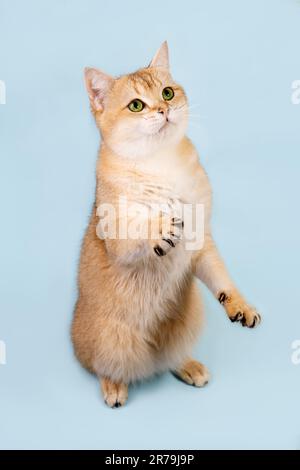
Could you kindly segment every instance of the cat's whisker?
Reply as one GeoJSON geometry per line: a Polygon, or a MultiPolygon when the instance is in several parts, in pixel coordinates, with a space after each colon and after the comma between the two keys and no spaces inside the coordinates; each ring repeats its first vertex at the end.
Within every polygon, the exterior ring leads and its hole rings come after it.
{"type": "Polygon", "coordinates": [[[201,126],[201,124],[190,121],[189,124],[190,125],[196,128],[201,129],[203,130],[203,126],[201,126]]]}
{"type": "Polygon", "coordinates": [[[193,117],[205,119],[207,118],[207,116],[198,114],[193,114],[189,113],[188,115],[191,117],[193,117]]]}
{"type": "Polygon", "coordinates": [[[194,114],[188,113],[187,113],[182,116],[184,117],[192,118],[201,119],[207,119],[207,116],[194,114]]]}
{"type": "Polygon", "coordinates": [[[200,107],[203,105],[199,104],[192,104],[187,106],[191,109],[196,107],[200,107]]]}

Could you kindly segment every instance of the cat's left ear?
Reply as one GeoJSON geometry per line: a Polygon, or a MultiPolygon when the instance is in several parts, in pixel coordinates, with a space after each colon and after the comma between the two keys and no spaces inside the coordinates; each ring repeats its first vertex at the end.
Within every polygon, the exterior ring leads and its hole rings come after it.
{"type": "Polygon", "coordinates": [[[167,41],[164,41],[164,42],[156,53],[149,66],[150,67],[161,67],[167,69],[169,69],[169,54],[167,41]]]}
{"type": "Polygon", "coordinates": [[[91,106],[93,111],[103,111],[104,107],[105,98],[112,87],[114,83],[115,79],[112,77],[97,69],[93,68],[85,68],[84,72],[85,76],[85,81],[90,101],[91,106]]]}

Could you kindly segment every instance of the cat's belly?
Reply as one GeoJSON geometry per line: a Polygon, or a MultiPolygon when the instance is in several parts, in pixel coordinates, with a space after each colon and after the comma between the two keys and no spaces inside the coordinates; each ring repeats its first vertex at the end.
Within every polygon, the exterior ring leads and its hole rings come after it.
{"type": "Polygon", "coordinates": [[[148,260],[146,266],[139,266],[135,269],[131,269],[121,272],[118,270],[117,276],[113,281],[115,284],[115,289],[120,292],[122,303],[126,308],[126,319],[135,328],[146,331],[156,328],[157,322],[163,320],[168,313],[166,306],[173,302],[176,302],[180,289],[185,285],[187,276],[191,274],[191,264],[192,252],[187,252],[183,245],[177,245],[175,249],[163,257],[154,257],[148,260]]]}
{"type": "Polygon", "coordinates": [[[153,256],[137,270],[121,268],[110,261],[106,252],[104,241],[98,239],[94,234],[95,219],[91,221],[89,236],[85,242],[81,260],[85,275],[81,280],[81,295],[78,301],[73,326],[73,340],[77,356],[84,366],[101,376],[108,377],[116,381],[130,382],[148,377],[157,372],[177,367],[190,354],[190,350],[198,335],[202,320],[199,294],[191,273],[191,252],[187,252],[181,244],[177,245],[172,252],[161,258],[153,256]]]}
{"type": "Polygon", "coordinates": [[[191,354],[191,350],[198,336],[202,323],[202,307],[199,293],[191,272],[185,272],[176,285],[160,286],[150,276],[147,283],[142,280],[134,290],[135,294],[127,304],[125,315],[115,323],[111,317],[111,322],[104,325],[94,344],[96,348],[93,364],[94,371],[99,375],[109,376],[116,381],[131,382],[149,377],[155,373],[178,367],[191,354]],[[117,366],[123,364],[122,368],[117,366]]]}

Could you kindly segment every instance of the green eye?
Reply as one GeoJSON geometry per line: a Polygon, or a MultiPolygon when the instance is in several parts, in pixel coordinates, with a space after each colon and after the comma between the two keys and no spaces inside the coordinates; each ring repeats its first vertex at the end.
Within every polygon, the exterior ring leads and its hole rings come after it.
{"type": "Polygon", "coordinates": [[[138,99],[134,99],[133,102],[132,100],[128,106],[129,110],[133,112],[139,112],[143,110],[145,105],[142,101],[138,99]]]}
{"type": "Polygon", "coordinates": [[[162,94],[163,99],[167,101],[171,100],[174,96],[174,91],[171,87],[167,87],[163,89],[162,94]]]}

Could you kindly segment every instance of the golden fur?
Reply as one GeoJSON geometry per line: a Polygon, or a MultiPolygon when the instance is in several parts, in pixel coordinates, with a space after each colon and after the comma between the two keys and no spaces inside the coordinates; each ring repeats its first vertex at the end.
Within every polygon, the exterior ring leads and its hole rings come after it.
{"type": "MultiPolygon", "coordinates": [[[[224,306],[232,321],[240,321],[247,326],[256,326],[261,318],[243,299],[234,286],[216,249],[210,233],[211,189],[205,172],[199,163],[197,152],[185,134],[188,112],[187,100],[184,91],[172,78],[168,69],[168,50],[165,42],[149,66],[134,73],[114,79],[95,69],[86,69],[86,82],[92,110],[102,138],[97,167],[96,200],[82,246],[79,273],[79,294],[72,327],[72,337],[76,355],[83,366],[99,377],[105,401],[110,407],[123,405],[127,399],[128,384],[169,369],[188,383],[202,387],[209,379],[208,371],[202,364],[191,359],[190,354],[201,329],[203,318],[201,300],[196,284],[195,275],[203,281],[224,306]],[[97,230],[99,220],[97,209],[103,204],[108,203],[116,207],[120,196],[125,196],[131,203],[138,202],[146,206],[155,201],[171,201],[204,205],[204,246],[199,250],[186,250],[184,243],[171,232],[174,243],[167,242],[161,237],[142,239],[100,239],[97,230]],[[147,103],[142,113],[131,113],[127,106],[136,97],[147,103]],[[173,87],[176,96],[169,103],[161,98],[162,88],[173,87]]],[[[151,218],[151,224],[157,225],[162,233],[164,225],[175,222],[167,215],[151,218]]],[[[173,230],[184,230],[179,223],[173,230]]],[[[148,220],[141,219],[141,224],[147,224],[148,220]]],[[[117,223],[123,222],[120,215],[117,223]]]]}

